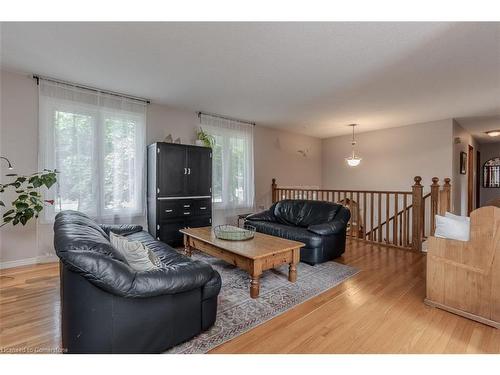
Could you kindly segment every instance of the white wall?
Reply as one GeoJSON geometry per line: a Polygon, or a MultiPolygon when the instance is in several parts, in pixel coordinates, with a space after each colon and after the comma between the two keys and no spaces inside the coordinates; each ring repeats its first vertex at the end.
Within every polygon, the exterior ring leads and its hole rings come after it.
{"type": "MultiPolygon", "coordinates": [[[[493,143],[484,143],[479,146],[481,154],[481,161],[480,165],[483,166],[485,162],[495,157],[500,157],[500,141],[493,143]]],[[[481,174],[480,202],[482,206],[486,205],[488,201],[500,198],[500,188],[483,188],[482,186],[483,182],[482,177],[482,171],[479,171],[481,174]]]]}
{"type": "Polygon", "coordinates": [[[271,205],[271,186],[272,178],[276,178],[278,186],[321,186],[322,161],[321,150],[322,143],[320,138],[309,137],[266,127],[256,126],[254,136],[255,182],[255,195],[256,207],[260,209],[267,208],[271,205]],[[306,151],[305,157],[298,152],[300,150],[306,151]]]}
{"type": "Polygon", "coordinates": [[[476,151],[478,151],[478,144],[469,132],[468,132],[453,119],[453,138],[452,185],[452,199],[453,209],[456,214],[465,216],[467,215],[468,201],[468,172],[464,175],[460,173],[460,153],[464,152],[468,155],[468,146],[470,145],[474,148],[473,153],[473,201],[475,201],[476,183],[476,151]],[[460,144],[454,140],[459,138],[460,144]]]}
{"type": "Polygon", "coordinates": [[[362,158],[361,164],[354,168],[348,167],[344,159],[351,154],[351,136],[343,136],[324,139],[322,143],[322,187],[328,189],[392,190],[398,190],[409,191],[416,175],[420,175],[423,179],[424,191],[428,191],[432,176],[437,176],[441,180],[452,175],[452,119],[427,123],[356,134],[357,145],[356,150],[362,158]]]}
{"type": "MultiPolygon", "coordinates": [[[[271,177],[277,177],[282,184],[306,185],[312,183],[319,185],[321,181],[321,143],[319,139],[263,127],[255,126],[255,170],[256,200],[258,206],[269,206],[271,198],[270,191],[271,177]],[[295,151],[310,148],[309,158],[304,158],[295,151]]],[[[38,135],[38,99],[36,82],[28,75],[4,71],[0,71],[1,100],[0,105],[0,145],[1,155],[9,158],[15,165],[15,172],[21,174],[30,174],[38,169],[37,155],[38,135]]],[[[24,227],[19,225],[15,227],[8,225],[0,229],[0,267],[11,266],[31,263],[35,261],[54,260],[54,252],[52,242],[52,226],[32,223],[24,227]]],[[[161,141],[170,133],[175,138],[180,137],[183,143],[193,144],[199,123],[196,112],[177,109],[153,103],[148,106],[147,117],[147,143],[161,141]]],[[[0,166],[0,181],[5,182],[6,165],[2,162],[0,166]]]]}
{"type": "MultiPolygon", "coordinates": [[[[2,72],[0,76],[1,91],[0,118],[0,133],[1,155],[8,157],[15,166],[15,173],[24,174],[30,174],[37,170],[37,119],[38,107],[36,86],[33,81],[27,77],[16,74],[6,74],[2,72]]],[[[26,227],[6,225],[0,229],[1,244],[0,253],[1,262],[36,258],[44,254],[37,249],[37,234],[35,222],[29,222],[26,227]]],[[[4,183],[8,180],[4,176],[8,171],[5,164],[2,160],[0,170],[0,181],[4,183]]],[[[9,202],[13,200],[7,196],[4,201],[9,202]]]]}

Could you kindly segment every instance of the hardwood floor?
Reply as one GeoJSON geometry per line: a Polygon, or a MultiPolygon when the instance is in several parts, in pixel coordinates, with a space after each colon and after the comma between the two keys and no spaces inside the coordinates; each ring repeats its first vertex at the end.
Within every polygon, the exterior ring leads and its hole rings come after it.
{"type": "MultiPolygon", "coordinates": [[[[214,349],[211,353],[500,353],[500,330],[424,305],[425,285],[425,255],[350,240],[345,255],[337,261],[360,268],[361,272],[342,284],[296,307],[264,324],[214,349]]],[[[58,264],[44,264],[0,271],[0,350],[35,348],[60,348],[58,264]]]]}

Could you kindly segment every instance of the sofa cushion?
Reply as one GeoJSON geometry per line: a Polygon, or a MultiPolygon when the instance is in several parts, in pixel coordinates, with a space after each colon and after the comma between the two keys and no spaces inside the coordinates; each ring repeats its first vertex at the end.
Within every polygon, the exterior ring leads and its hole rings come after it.
{"type": "Polygon", "coordinates": [[[277,203],[274,208],[274,215],[279,223],[306,228],[311,225],[321,224],[332,220],[342,206],[338,204],[322,201],[300,200],[282,200],[277,203]]]}
{"type": "Polygon", "coordinates": [[[129,240],[127,237],[118,235],[113,232],[110,232],[110,241],[113,247],[120,252],[122,256],[126,259],[128,265],[136,271],[141,272],[152,270],[162,265],[161,262],[152,251],[147,248],[144,244],[139,241],[129,240]],[[158,265],[154,264],[153,261],[154,258],[158,259],[158,265]]]}
{"type": "Polygon", "coordinates": [[[307,228],[298,227],[294,227],[289,225],[278,223],[264,222],[260,222],[251,222],[251,225],[255,226],[258,232],[291,240],[298,241],[304,243],[306,248],[314,248],[322,246],[322,237],[318,235],[307,230],[307,228]]]}

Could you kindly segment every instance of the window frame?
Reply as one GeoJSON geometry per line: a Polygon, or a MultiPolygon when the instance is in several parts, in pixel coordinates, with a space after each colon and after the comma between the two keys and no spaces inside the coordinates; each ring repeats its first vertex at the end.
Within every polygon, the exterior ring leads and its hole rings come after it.
{"type": "Polygon", "coordinates": [[[486,161],[483,164],[481,173],[482,179],[482,187],[484,188],[491,189],[500,188],[500,184],[494,186],[488,185],[487,186],[486,176],[486,172],[487,168],[494,168],[498,170],[495,172],[499,174],[499,181],[500,179],[500,156],[496,156],[496,157],[491,158],[486,161]],[[493,161],[494,162],[498,162],[498,165],[495,165],[489,166],[487,164],[493,161]]]}
{"type": "MultiPolygon", "coordinates": [[[[217,137],[222,138],[222,144],[220,146],[222,150],[221,161],[222,164],[221,169],[221,201],[215,200],[215,183],[216,179],[214,174],[212,178],[213,182],[212,201],[214,208],[223,210],[229,207],[232,209],[244,209],[253,207],[253,197],[249,197],[252,193],[248,191],[244,192],[245,199],[240,203],[227,200],[229,196],[228,186],[225,186],[224,181],[225,173],[228,173],[227,168],[224,163],[232,157],[227,154],[231,152],[231,143],[232,139],[241,140],[245,143],[245,154],[247,154],[253,150],[253,145],[250,145],[251,140],[243,135],[241,135],[239,130],[221,128],[220,130],[215,126],[204,124],[202,126],[206,132],[214,137],[217,143],[217,137]]],[[[249,155],[245,155],[245,163],[250,163],[249,155]]],[[[214,149],[213,151],[214,156],[212,160],[216,161],[216,154],[214,149]]],[[[254,184],[254,181],[248,181],[247,184],[254,184]]],[[[216,170],[215,164],[212,171],[216,170]]],[[[245,168],[251,168],[247,164],[245,168]]]]}
{"type": "MultiPolygon", "coordinates": [[[[146,117],[136,113],[124,110],[108,108],[89,104],[74,102],[67,102],[63,99],[53,98],[46,98],[46,114],[52,122],[47,124],[52,134],[48,144],[40,146],[47,148],[46,155],[50,164],[56,166],[58,162],[56,148],[56,113],[61,112],[76,115],[89,116],[92,128],[91,142],[93,146],[91,166],[92,170],[91,196],[98,198],[95,207],[90,212],[82,211],[91,217],[116,220],[117,216],[123,216],[137,218],[145,216],[145,207],[143,185],[145,165],[140,168],[141,159],[144,165],[146,156],[138,157],[140,153],[146,153],[140,143],[145,143],[146,117]],[[134,165],[136,175],[134,179],[134,208],[105,208],[105,190],[104,186],[105,176],[105,143],[104,138],[105,124],[106,118],[113,118],[118,119],[135,118],[137,122],[134,137],[135,160],[134,165]]],[[[61,196],[58,183],[55,188],[43,191],[46,199],[52,199],[56,202],[49,209],[44,210],[46,214],[42,215],[47,223],[53,222],[55,215],[66,208],[58,209],[61,196]]]]}

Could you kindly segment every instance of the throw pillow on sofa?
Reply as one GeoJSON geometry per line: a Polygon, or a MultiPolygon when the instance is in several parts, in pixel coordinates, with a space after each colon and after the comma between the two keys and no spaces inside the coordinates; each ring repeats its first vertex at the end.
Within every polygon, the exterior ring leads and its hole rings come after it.
{"type": "Polygon", "coordinates": [[[434,235],[435,237],[444,238],[462,241],[469,241],[470,233],[470,221],[461,219],[457,219],[449,217],[437,215],[435,217],[436,222],[436,226],[434,235]]]}
{"type": "Polygon", "coordinates": [[[110,241],[113,247],[122,254],[130,267],[136,271],[139,272],[147,271],[155,269],[162,265],[157,256],[149,249],[145,245],[138,241],[129,241],[126,237],[118,235],[110,231],[110,241]]]}
{"type": "Polygon", "coordinates": [[[470,217],[465,216],[461,216],[453,214],[449,212],[446,212],[445,214],[445,218],[446,217],[456,220],[464,221],[470,223],[470,217]]]}

